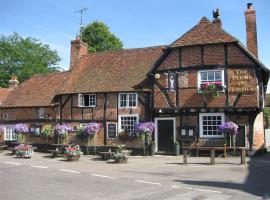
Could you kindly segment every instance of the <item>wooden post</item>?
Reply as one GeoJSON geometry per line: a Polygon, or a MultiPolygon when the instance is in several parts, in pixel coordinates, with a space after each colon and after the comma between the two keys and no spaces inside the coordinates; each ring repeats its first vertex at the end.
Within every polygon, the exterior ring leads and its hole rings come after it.
{"type": "Polygon", "coordinates": [[[210,164],[213,165],[215,164],[215,149],[211,148],[213,149],[210,149],[211,155],[210,160],[210,164]]]}
{"type": "Polygon", "coordinates": [[[245,157],[246,157],[245,152],[245,148],[242,148],[241,151],[241,164],[246,164],[245,157]]]}
{"type": "Polygon", "coordinates": [[[224,158],[228,157],[227,156],[226,151],[226,147],[224,147],[224,158]]]}
{"type": "Polygon", "coordinates": [[[187,162],[187,150],[185,148],[183,151],[183,164],[185,164],[186,166],[187,162]]]}

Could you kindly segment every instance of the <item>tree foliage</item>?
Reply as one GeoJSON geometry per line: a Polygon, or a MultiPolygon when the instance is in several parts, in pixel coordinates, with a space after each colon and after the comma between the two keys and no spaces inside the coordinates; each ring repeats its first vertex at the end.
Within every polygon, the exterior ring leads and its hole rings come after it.
{"type": "Polygon", "coordinates": [[[108,26],[106,26],[103,22],[95,21],[85,27],[82,32],[82,40],[88,44],[88,51],[91,53],[100,52],[110,50],[118,50],[123,48],[123,44],[120,39],[110,32],[108,26]]]}
{"type": "Polygon", "coordinates": [[[16,75],[21,83],[35,74],[42,74],[57,71],[60,69],[57,65],[60,60],[60,58],[55,50],[51,50],[48,45],[42,44],[39,40],[30,37],[24,38],[16,33],[8,36],[1,35],[0,40],[0,87],[8,87],[8,81],[12,75],[16,75]]]}

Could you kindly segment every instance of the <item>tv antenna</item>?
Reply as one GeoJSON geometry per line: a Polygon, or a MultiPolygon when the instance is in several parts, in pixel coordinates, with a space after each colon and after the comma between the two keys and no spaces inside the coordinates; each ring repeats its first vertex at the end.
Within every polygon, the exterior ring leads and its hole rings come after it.
{"type": "Polygon", "coordinates": [[[80,35],[82,38],[83,23],[82,25],[83,19],[83,12],[86,12],[88,8],[85,8],[78,10],[73,13],[80,13],[81,18],[80,19],[80,35]]]}

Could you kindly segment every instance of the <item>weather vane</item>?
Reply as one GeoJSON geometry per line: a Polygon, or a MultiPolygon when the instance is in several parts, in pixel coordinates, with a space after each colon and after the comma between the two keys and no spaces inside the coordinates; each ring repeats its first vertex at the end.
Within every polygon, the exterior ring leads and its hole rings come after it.
{"type": "Polygon", "coordinates": [[[82,38],[83,24],[83,20],[82,15],[83,17],[83,12],[86,12],[88,8],[85,8],[78,10],[73,13],[80,13],[81,17],[80,24],[80,37],[82,38]]]}

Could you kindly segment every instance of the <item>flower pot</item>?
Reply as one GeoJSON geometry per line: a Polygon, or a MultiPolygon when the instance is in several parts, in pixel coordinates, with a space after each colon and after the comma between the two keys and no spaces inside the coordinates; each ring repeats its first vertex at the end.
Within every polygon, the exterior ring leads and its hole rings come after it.
{"type": "Polygon", "coordinates": [[[65,156],[67,157],[67,161],[78,161],[80,157],[80,156],[69,155],[65,156]]]}
{"type": "Polygon", "coordinates": [[[180,145],[178,144],[174,144],[174,154],[175,156],[179,156],[180,152],[180,145]]]}
{"type": "Polygon", "coordinates": [[[154,156],[155,154],[155,143],[150,143],[149,148],[149,156],[154,156]]]}
{"type": "Polygon", "coordinates": [[[115,163],[127,163],[127,160],[129,159],[125,158],[116,158],[115,161],[115,163]]]}

